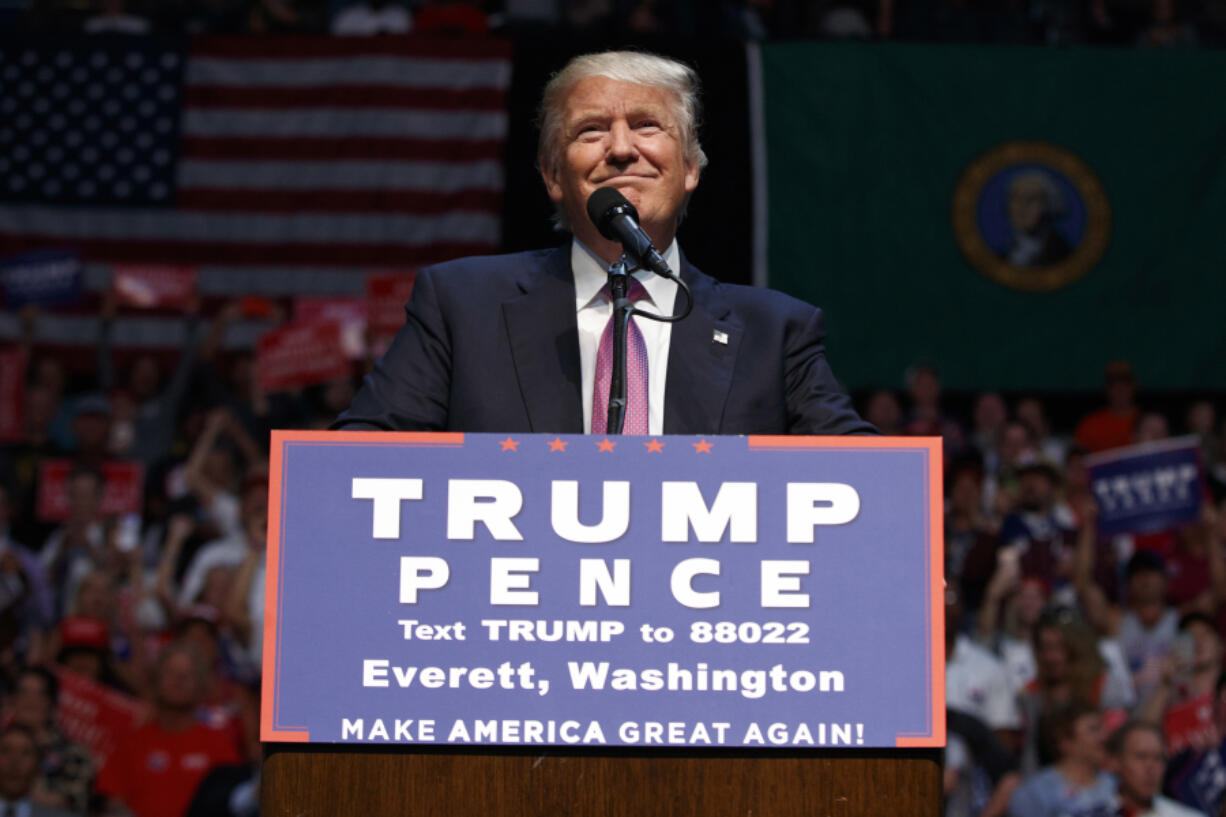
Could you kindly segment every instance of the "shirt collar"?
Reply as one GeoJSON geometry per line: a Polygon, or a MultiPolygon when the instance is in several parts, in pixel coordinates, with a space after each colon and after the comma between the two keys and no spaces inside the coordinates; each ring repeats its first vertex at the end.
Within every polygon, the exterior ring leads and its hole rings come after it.
{"type": "MultiPolygon", "coordinates": [[[[598,299],[599,292],[608,280],[608,265],[575,237],[571,249],[571,268],[574,276],[576,296],[576,311],[583,309],[598,299]]],[[[677,284],[647,270],[640,269],[631,274],[644,286],[652,304],[658,309],[671,309],[677,284]]],[[[669,266],[675,273],[680,274],[680,251],[675,238],[662,255],[669,266]]]]}

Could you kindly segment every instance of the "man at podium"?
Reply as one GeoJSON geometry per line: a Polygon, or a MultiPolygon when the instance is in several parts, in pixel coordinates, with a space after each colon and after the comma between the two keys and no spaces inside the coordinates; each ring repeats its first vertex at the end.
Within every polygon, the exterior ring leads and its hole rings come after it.
{"type": "MultiPolygon", "coordinates": [[[[456,260],[420,270],[403,327],[334,428],[488,432],[604,433],[610,368],[612,304],[606,287],[609,267],[623,255],[622,244],[604,237],[587,213],[588,200],[598,188],[615,187],[637,211],[638,224],[693,293],[692,313],[674,324],[633,317],[627,329],[627,381],[626,434],[837,434],[876,433],[859,417],[826,363],[822,311],[793,298],[770,290],[724,284],[698,271],[683,255],[674,237],[690,195],[696,190],[706,158],[698,141],[698,78],[690,68],[673,60],[637,52],[606,52],[577,57],[550,80],[543,93],[538,161],[543,181],[557,211],[556,225],[574,236],[569,244],[550,250],[456,260]]],[[[683,307],[676,282],[643,269],[633,271],[629,294],[638,309],[666,316],[683,307]]]]}

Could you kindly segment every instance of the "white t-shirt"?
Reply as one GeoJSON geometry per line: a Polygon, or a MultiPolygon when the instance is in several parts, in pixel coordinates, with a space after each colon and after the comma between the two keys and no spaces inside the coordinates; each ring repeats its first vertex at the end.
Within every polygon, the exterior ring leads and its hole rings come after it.
{"type": "Polygon", "coordinates": [[[978,718],[993,729],[1018,729],[1021,725],[1021,716],[1015,690],[1003,663],[990,652],[964,636],[958,636],[954,649],[946,663],[946,698],[947,706],[978,718]]]}

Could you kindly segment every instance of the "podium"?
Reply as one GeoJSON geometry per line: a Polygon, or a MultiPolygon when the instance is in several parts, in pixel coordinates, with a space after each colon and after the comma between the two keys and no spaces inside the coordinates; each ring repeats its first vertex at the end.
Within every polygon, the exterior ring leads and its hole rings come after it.
{"type": "Polygon", "coordinates": [[[493,815],[933,815],[940,813],[944,730],[940,441],[923,438],[615,438],[274,431],[266,580],[263,815],[455,813],[493,815]]]}

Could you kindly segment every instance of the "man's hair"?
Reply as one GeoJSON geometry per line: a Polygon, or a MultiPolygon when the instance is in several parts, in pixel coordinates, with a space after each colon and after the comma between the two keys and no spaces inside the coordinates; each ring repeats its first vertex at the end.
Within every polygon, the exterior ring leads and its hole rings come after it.
{"type": "Polygon", "coordinates": [[[10,723],[0,729],[0,740],[2,740],[10,734],[18,734],[24,736],[31,744],[41,765],[43,757],[43,750],[33,730],[23,724],[15,723],[10,723]]]}
{"type": "Polygon", "coordinates": [[[59,682],[54,673],[42,666],[29,666],[20,670],[17,675],[14,691],[21,680],[27,677],[37,678],[42,685],[44,694],[50,699],[53,708],[58,704],[59,690],[59,682]]]}
{"type": "MultiPolygon", "coordinates": [[[[674,101],[672,108],[685,158],[703,168],[708,160],[700,144],[697,133],[701,117],[698,76],[691,68],[675,60],[644,52],[630,51],[608,51],[577,56],[551,77],[544,90],[538,115],[540,134],[538,145],[538,164],[541,169],[556,172],[559,166],[562,152],[562,130],[567,96],[576,84],[586,79],[597,77],[662,89],[669,91],[674,101]]],[[[565,212],[559,206],[554,225],[565,230],[568,226],[565,212]]]]}
{"type": "Polygon", "coordinates": [[[1133,718],[1127,721],[1115,730],[1108,738],[1106,746],[1110,754],[1114,757],[1119,757],[1123,750],[1126,740],[1135,731],[1148,731],[1158,736],[1165,752],[1166,740],[1162,727],[1150,721],[1133,718]]]}
{"type": "Polygon", "coordinates": [[[1040,735],[1049,756],[1058,759],[1062,757],[1061,744],[1074,736],[1076,724],[1083,717],[1098,714],[1097,708],[1083,701],[1075,700],[1053,705],[1040,715],[1040,735]]]}

